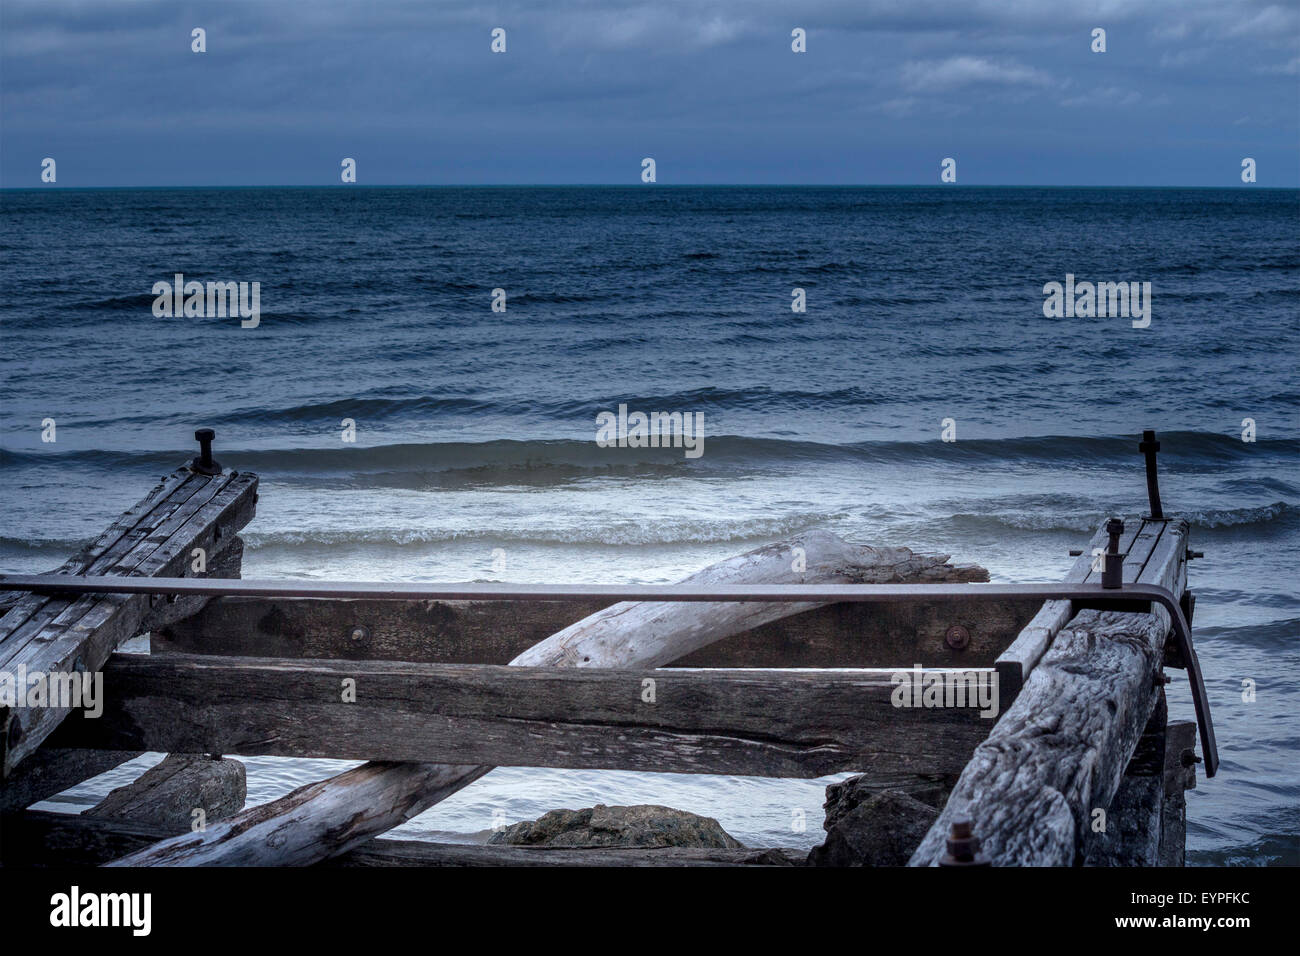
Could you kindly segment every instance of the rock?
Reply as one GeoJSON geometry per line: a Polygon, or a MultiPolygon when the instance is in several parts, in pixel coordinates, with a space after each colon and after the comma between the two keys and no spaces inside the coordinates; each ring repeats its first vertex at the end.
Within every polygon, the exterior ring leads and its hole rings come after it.
{"type": "MultiPolygon", "coordinates": [[[[858,800],[827,801],[826,842],[809,852],[808,866],[904,866],[940,814],[938,809],[897,790],[867,792],[864,787],[850,793],[865,798],[858,800]]],[[[833,786],[844,787],[846,783],[828,787],[828,799],[833,786]]]]}
{"type": "Polygon", "coordinates": [[[887,790],[904,793],[913,798],[941,810],[956,779],[955,775],[947,778],[910,775],[884,776],[863,774],[826,786],[825,817],[823,828],[829,832],[840,817],[867,800],[887,790]]]}
{"type": "Polygon", "coordinates": [[[202,810],[204,823],[215,822],[241,812],[246,798],[246,767],[240,760],[203,754],[171,754],[134,781],[111,791],[100,803],[84,812],[85,816],[154,826],[171,832],[184,833],[191,832],[196,810],[202,810]]]}
{"type": "Polygon", "coordinates": [[[575,811],[565,809],[550,811],[537,820],[515,824],[495,833],[488,842],[499,845],[685,847],[712,848],[744,848],[741,844],[724,831],[716,820],[662,806],[642,805],[620,807],[598,806],[575,811]]]}

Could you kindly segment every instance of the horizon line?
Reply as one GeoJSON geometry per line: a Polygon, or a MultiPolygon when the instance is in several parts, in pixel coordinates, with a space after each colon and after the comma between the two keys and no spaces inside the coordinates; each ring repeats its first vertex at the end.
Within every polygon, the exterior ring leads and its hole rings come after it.
{"type": "Polygon", "coordinates": [[[114,185],[62,186],[56,183],[33,186],[0,186],[0,192],[26,192],[100,190],[189,189],[396,189],[439,188],[460,189],[591,188],[636,189],[723,188],[750,189],[800,188],[805,189],[1003,189],[1178,189],[1261,190],[1300,190],[1300,185],[1269,185],[1238,183],[1230,185],[1142,185],[1103,183],[1081,184],[917,183],[654,183],[503,183],[250,183],[228,184],[114,185]]]}

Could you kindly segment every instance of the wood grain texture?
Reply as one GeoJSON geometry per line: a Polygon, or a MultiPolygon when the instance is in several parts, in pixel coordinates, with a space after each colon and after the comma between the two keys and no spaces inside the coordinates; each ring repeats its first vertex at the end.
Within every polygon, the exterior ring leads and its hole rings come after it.
{"type": "MultiPolygon", "coordinates": [[[[378,838],[322,864],[334,867],[575,867],[788,866],[803,866],[807,851],[786,848],[750,849],[603,847],[540,847],[443,844],[421,841],[378,838]]],[[[165,829],[130,822],[98,820],[82,815],[29,811],[0,817],[6,839],[0,842],[0,865],[7,867],[44,866],[96,866],[144,848],[171,835],[165,829]]]]}
{"type": "MultiPolygon", "coordinates": [[[[204,548],[211,559],[254,514],[257,475],[230,473],[209,478],[176,473],[122,518],[96,544],[99,553],[79,556],[70,566],[81,568],[79,573],[148,576],[183,575],[189,567],[193,548],[204,548]]],[[[0,670],[13,674],[96,672],[120,643],[134,635],[159,599],[144,595],[89,595],[65,598],[26,595],[6,613],[0,645],[0,670]]],[[[0,708],[0,776],[7,776],[20,761],[33,752],[70,712],[68,708],[51,706],[27,708],[0,708]]]]}
{"type": "MultiPolygon", "coordinates": [[[[999,673],[1004,699],[1009,703],[1015,699],[1028,676],[1062,628],[1067,624],[1074,612],[1070,601],[1046,601],[1010,645],[998,655],[995,666],[999,673]]],[[[1108,546],[1108,537],[1104,525],[1094,533],[1087,547],[1062,580],[1071,583],[1095,583],[1100,581],[1100,574],[1095,567],[1094,550],[1108,546]]],[[[1147,553],[1130,554],[1143,524],[1140,519],[1130,518],[1125,523],[1125,531],[1120,537],[1119,550],[1125,557],[1125,570],[1135,575],[1145,563],[1147,553]]]]}
{"type": "MultiPolygon", "coordinates": [[[[217,824],[200,837],[181,837],[129,855],[115,865],[306,865],[343,853],[414,816],[492,770],[486,765],[453,766],[424,763],[369,763],[217,824]]],[[[639,604],[618,604],[567,627],[516,658],[512,663],[529,666],[652,667],[667,663],[734,634],[809,608],[802,604],[680,604],[647,602],[639,604]]],[[[945,555],[918,555],[907,549],[859,547],[826,532],[813,532],[720,562],[687,578],[683,583],[709,586],[736,583],[876,583],[939,580],[971,571],[950,566],[945,555]]]]}
{"type": "MultiPolygon", "coordinates": [[[[1092,810],[1109,806],[1158,697],[1154,679],[1159,671],[1169,622],[1166,611],[1156,606],[1151,613],[1080,611],[1058,635],[1031,674],[1019,697],[977,750],[959,780],[941,816],[913,856],[911,865],[933,865],[942,857],[951,822],[968,818],[994,865],[1073,865],[1079,861],[1092,810]]],[[[1145,558],[1126,563],[1126,578],[1162,585],[1180,595],[1185,586],[1187,522],[1173,519],[1136,531],[1134,548],[1145,551],[1145,558]]]]}
{"type": "MultiPolygon", "coordinates": [[[[390,660],[435,663],[503,664],[550,635],[610,605],[595,602],[312,600],[230,597],[213,599],[198,613],[153,634],[151,647],[154,654],[181,653],[309,659],[390,660]]],[[[773,621],[672,661],[675,667],[848,668],[924,665],[989,667],[1037,613],[1042,602],[1026,599],[1001,602],[865,604],[837,603],[773,621]],[[952,625],[965,627],[970,636],[969,646],[957,651],[944,638],[952,625]]]]}
{"type": "Polygon", "coordinates": [[[47,799],[141,755],[139,752],[92,749],[65,749],[46,745],[40,748],[21,763],[9,777],[0,783],[0,813],[17,811],[47,799]]]}
{"type": "Polygon", "coordinates": [[[101,718],[70,720],[52,742],[60,745],[155,751],[619,770],[812,778],[844,771],[915,774],[956,774],[993,724],[980,716],[973,698],[967,708],[894,707],[892,671],[643,670],[327,661],[295,662],[266,658],[119,655],[105,668],[107,706],[101,718]],[[344,681],[355,681],[356,701],[342,701],[344,681]]]}

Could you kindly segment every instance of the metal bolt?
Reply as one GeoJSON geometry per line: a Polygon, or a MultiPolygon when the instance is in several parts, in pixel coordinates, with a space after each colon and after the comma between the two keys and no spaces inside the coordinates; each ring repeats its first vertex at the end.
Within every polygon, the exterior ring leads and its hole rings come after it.
{"type": "Polygon", "coordinates": [[[352,631],[350,635],[350,639],[353,644],[360,645],[369,642],[369,631],[363,626],[357,626],[352,631]]]}
{"type": "Polygon", "coordinates": [[[210,428],[200,428],[195,431],[195,439],[200,443],[200,455],[191,461],[190,470],[197,474],[211,476],[219,475],[222,471],[220,464],[213,459],[211,446],[215,436],[214,430],[210,428]]]}
{"type": "Polygon", "coordinates": [[[1105,530],[1108,536],[1107,550],[1103,558],[1102,587],[1110,590],[1122,587],[1123,567],[1123,556],[1119,551],[1119,539],[1124,529],[1123,521],[1115,517],[1107,521],[1105,530]]]}
{"type": "Polygon", "coordinates": [[[945,634],[945,640],[948,646],[954,650],[963,650],[969,645],[971,637],[969,630],[965,627],[961,625],[953,625],[948,628],[945,634]]]}
{"type": "Polygon", "coordinates": [[[947,840],[947,853],[940,861],[939,865],[948,867],[965,866],[990,866],[991,863],[987,857],[979,853],[980,840],[973,835],[973,827],[970,819],[962,819],[952,822],[950,829],[950,834],[947,840]]]}
{"type": "Polygon", "coordinates": [[[1184,750],[1181,755],[1181,762],[1184,767],[1189,767],[1202,762],[1202,759],[1191,750],[1184,750]]]}
{"type": "Polygon", "coordinates": [[[1157,673],[1154,678],[1154,685],[1157,687],[1168,685],[1173,680],[1169,675],[1162,673],[1157,673]]]}

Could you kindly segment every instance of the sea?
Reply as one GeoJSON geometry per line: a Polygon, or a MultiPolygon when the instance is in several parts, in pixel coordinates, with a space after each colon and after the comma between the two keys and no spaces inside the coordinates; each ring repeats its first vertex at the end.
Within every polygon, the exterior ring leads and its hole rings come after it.
{"type": "MultiPolygon", "coordinates": [[[[56,566],[195,452],[193,429],[212,426],[221,463],[262,475],[258,515],[244,533],[246,578],[667,584],[717,560],[808,529],[826,529],[858,542],[937,552],[986,566],[996,582],[1058,581],[1102,520],[1146,511],[1140,432],[1158,431],[1164,508],[1191,521],[1197,644],[1223,760],[1219,774],[1188,793],[1188,863],[1198,865],[1300,864],[1300,191],[1279,189],[638,187],[57,189],[0,191],[0,572],[39,572],[56,566]],[[179,274],[187,281],[259,282],[260,314],[251,328],[235,316],[155,315],[156,285],[179,274]],[[681,413],[700,423],[701,449],[600,446],[596,419],[624,405],[630,413],[681,413]],[[1150,292],[1148,317],[1047,313],[1049,283],[1127,283],[1150,292]]],[[[501,768],[405,825],[397,834],[468,843],[555,808],[654,802],[710,816],[746,845],[808,847],[818,843],[827,781],[501,768]]],[[[250,803],[265,802],[352,764],[248,757],[250,803]]],[[[59,796],[49,807],[77,811],[138,774],[153,754],[59,796]]],[[[1185,675],[1172,671],[1171,716],[1192,718],[1185,675]]]]}

